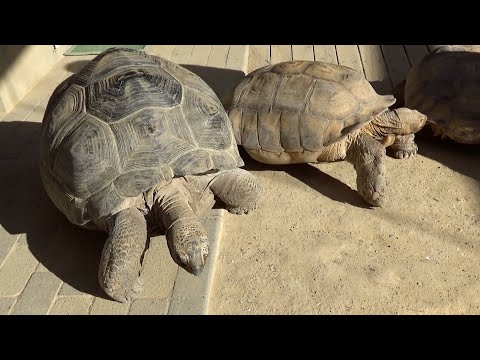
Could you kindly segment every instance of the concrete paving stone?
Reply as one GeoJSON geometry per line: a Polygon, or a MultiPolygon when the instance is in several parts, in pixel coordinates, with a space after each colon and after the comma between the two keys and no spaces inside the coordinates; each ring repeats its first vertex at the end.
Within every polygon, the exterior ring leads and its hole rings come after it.
{"type": "Polygon", "coordinates": [[[143,298],[167,298],[171,296],[178,269],[178,265],[174,261],[169,251],[165,237],[166,236],[158,236],[151,239],[149,248],[144,259],[144,263],[142,275],[145,283],[143,292],[139,296],[143,298]]]}
{"type": "Polygon", "coordinates": [[[166,315],[168,308],[168,298],[142,298],[140,299],[136,299],[132,304],[130,308],[129,315],[166,315]]]}
{"type": "Polygon", "coordinates": [[[9,314],[10,309],[12,308],[16,300],[16,298],[0,298],[0,315],[5,315],[9,314]]]}
{"type": "Polygon", "coordinates": [[[49,312],[49,315],[88,315],[90,305],[92,304],[93,298],[92,296],[66,296],[64,297],[59,297],[55,302],[49,312]]]}
{"type": "Polygon", "coordinates": [[[0,225],[0,267],[12,249],[19,236],[18,234],[11,234],[7,231],[0,225]]]}
{"type": "Polygon", "coordinates": [[[58,296],[66,296],[70,297],[77,296],[86,296],[86,293],[79,290],[71,285],[67,283],[63,283],[58,294],[58,296]]]}
{"type": "Polygon", "coordinates": [[[13,297],[17,296],[21,293],[35,269],[38,263],[38,261],[33,255],[27,247],[17,247],[13,251],[6,260],[3,266],[0,270],[0,297],[13,297]]]}
{"type": "Polygon", "coordinates": [[[61,283],[60,279],[51,273],[43,272],[41,273],[34,273],[31,277],[13,309],[12,314],[21,314],[42,315],[47,313],[60,287],[61,283]]]}
{"type": "Polygon", "coordinates": [[[93,304],[90,310],[90,315],[126,315],[129,309],[130,303],[126,302],[127,303],[121,303],[113,300],[103,299],[105,298],[96,297],[93,302],[93,304]]]}

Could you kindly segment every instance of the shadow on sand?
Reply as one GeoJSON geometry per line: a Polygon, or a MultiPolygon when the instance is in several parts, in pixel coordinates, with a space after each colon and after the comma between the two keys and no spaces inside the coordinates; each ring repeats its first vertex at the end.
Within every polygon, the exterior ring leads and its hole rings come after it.
{"type": "MultiPolygon", "coordinates": [[[[341,181],[331,176],[308,164],[276,165],[263,164],[251,158],[243,147],[239,147],[240,154],[245,163],[244,169],[250,171],[282,171],[297,179],[323,195],[335,201],[346,203],[356,207],[367,208],[372,208],[369,204],[364,201],[356,191],[341,181]]],[[[351,172],[355,171],[352,165],[351,172]]]]}

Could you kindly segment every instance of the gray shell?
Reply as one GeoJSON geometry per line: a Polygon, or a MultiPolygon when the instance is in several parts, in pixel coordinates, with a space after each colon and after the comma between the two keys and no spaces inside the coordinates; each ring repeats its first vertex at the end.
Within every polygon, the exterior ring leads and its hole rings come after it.
{"type": "Polygon", "coordinates": [[[480,46],[446,46],[440,48],[424,57],[408,74],[404,92],[405,106],[419,111],[428,116],[428,122],[445,135],[458,142],[468,144],[480,144],[480,46]]]}
{"type": "Polygon", "coordinates": [[[376,115],[386,111],[395,101],[394,96],[380,96],[362,74],[348,67],[320,62],[304,61],[291,61],[261,68],[248,75],[235,91],[232,106],[229,113],[237,143],[250,150],[260,150],[275,153],[300,153],[306,150],[315,152],[342,139],[350,133],[362,127],[376,115]]]}
{"type": "Polygon", "coordinates": [[[40,159],[41,176],[46,190],[51,199],[72,223],[89,227],[95,222],[112,214],[127,206],[129,198],[136,197],[162,181],[181,176],[235,168],[245,165],[239,155],[228,117],[219,99],[210,87],[196,75],[182,67],[164,59],[127,49],[109,49],[95,58],[83,68],[81,72],[68,78],[56,88],[49,101],[42,124],[40,159]]]}

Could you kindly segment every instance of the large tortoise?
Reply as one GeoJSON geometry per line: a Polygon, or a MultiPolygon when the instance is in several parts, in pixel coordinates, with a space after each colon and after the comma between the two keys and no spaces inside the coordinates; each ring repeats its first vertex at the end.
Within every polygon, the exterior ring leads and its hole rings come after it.
{"type": "Polygon", "coordinates": [[[405,106],[417,109],[428,116],[427,124],[433,129],[435,135],[441,135],[442,139],[447,137],[459,143],[468,144],[480,144],[480,46],[464,45],[448,45],[439,48],[426,56],[410,71],[404,84],[404,98],[405,106]]]}
{"type": "Polygon", "coordinates": [[[395,103],[395,97],[390,95],[384,96],[378,95],[362,74],[348,67],[328,63],[307,61],[290,61],[260,68],[250,74],[239,84],[234,93],[234,98],[229,113],[237,143],[243,146],[251,157],[261,162],[271,164],[313,163],[334,161],[346,159],[354,165],[357,173],[357,188],[361,196],[371,205],[382,206],[385,199],[386,174],[384,159],[386,152],[385,147],[392,146],[396,158],[406,158],[416,153],[418,148],[414,141],[414,135],[425,123],[426,117],[418,111],[402,108],[391,111],[387,108],[395,103]]]}
{"type": "Polygon", "coordinates": [[[235,213],[246,213],[255,207],[260,193],[260,188],[255,177],[239,167],[243,166],[228,117],[219,99],[207,84],[196,75],[184,68],[164,59],[128,49],[112,48],[98,55],[77,74],[67,79],[56,88],[49,101],[42,124],[40,162],[41,177],[46,191],[53,202],[72,223],[86,228],[106,231],[109,235],[102,253],[98,277],[101,286],[111,298],[122,302],[135,298],[142,289],[141,273],[143,258],[151,231],[165,230],[172,254],[185,269],[197,275],[203,269],[208,253],[208,243],[206,231],[199,218],[215,204],[214,195],[224,202],[228,210],[235,213]]]}

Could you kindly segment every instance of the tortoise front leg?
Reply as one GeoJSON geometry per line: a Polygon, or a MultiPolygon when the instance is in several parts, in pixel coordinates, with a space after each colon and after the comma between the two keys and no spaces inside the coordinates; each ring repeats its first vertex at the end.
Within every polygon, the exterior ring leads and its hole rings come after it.
{"type": "Polygon", "coordinates": [[[354,165],[357,173],[357,190],[362,197],[370,204],[376,206],[382,206],[385,201],[386,175],[386,168],[384,163],[386,154],[385,146],[368,135],[363,133],[359,133],[350,146],[347,151],[347,160],[354,165]]]}
{"type": "Polygon", "coordinates": [[[213,179],[210,185],[210,188],[214,194],[224,202],[228,211],[237,214],[243,214],[255,209],[261,193],[261,188],[257,178],[245,170],[237,168],[236,169],[223,171],[213,179]]]}
{"type": "Polygon", "coordinates": [[[98,278],[100,285],[108,296],[120,302],[124,302],[135,299],[143,289],[143,282],[140,277],[142,268],[143,256],[147,246],[148,237],[147,234],[147,225],[143,214],[137,208],[129,208],[114,215],[108,219],[107,225],[109,236],[104,246],[100,263],[98,278]]]}
{"type": "Polygon", "coordinates": [[[415,110],[405,108],[398,108],[394,110],[388,110],[374,118],[372,124],[374,136],[390,136],[394,137],[393,144],[383,144],[386,146],[390,146],[394,157],[399,158],[408,158],[416,154],[418,150],[418,146],[414,141],[414,134],[423,128],[427,120],[427,116],[415,110]]]}
{"type": "Polygon", "coordinates": [[[389,152],[391,152],[394,157],[398,159],[407,159],[412,156],[417,154],[418,150],[418,145],[414,142],[415,137],[414,133],[409,135],[397,135],[393,144],[389,148],[389,152]]]}

